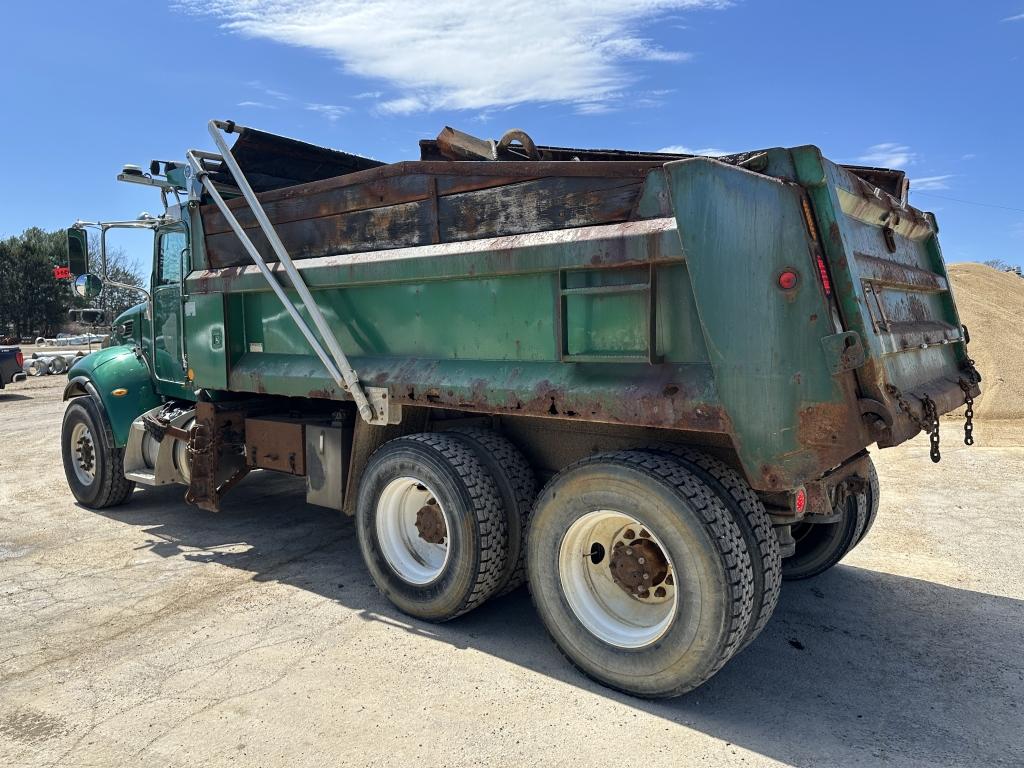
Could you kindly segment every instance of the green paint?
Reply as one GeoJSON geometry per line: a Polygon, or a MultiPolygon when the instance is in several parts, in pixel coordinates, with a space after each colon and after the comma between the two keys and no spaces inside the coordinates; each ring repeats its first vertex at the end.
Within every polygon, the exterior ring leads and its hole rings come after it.
{"type": "MultiPolygon", "coordinates": [[[[365,384],[390,387],[392,401],[484,412],[567,418],[715,433],[732,442],[749,481],[760,490],[785,489],[817,477],[869,443],[857,398],[867,396],[892,404],[882,390],[892,380],[906,388],[954,375],[963,353],[959,345],[923,350],[893,348],[897,335],[875,331],[861,285],[864,265],[893,260],[946,277],[933,229],[919,223],[897,225],[897,254],[885,252],[876,200],[859,193],[848,172],[824,159],[814,146],[790,150],[775,148],[750,158],[762,174],[701,157],[673,162],[648,174],[634,208],[643,221],[441,246],[427,246],[299,261],[299,267],[330,327],[365,384]],[[819,278],[817,254],[826,257],[837,304],[834,309],[819,278]],[[793,290],[780,289],[777,277],[786,269],[799,275],[793,290]],[[815,225],[809,229],[805,200],[815,225]]],[[[252,267],[207,271],[203,238],[193,237],[180,257],[184,282],[167,272],[174,262],[157,240],[154,262],[154,302],[145,313],[134,309],[135,342],[146,360],[125,349],[87,367],[102,392],[131,383],[134,398],[114,404],[115,434],[126,436],[130,420],[165,397],[193,399],[200,387],[216,398],[229,391],[346,400],[260,274],[252,267]]],[[[891,288],[883,299],[895,315],[916,299],[928,315],[959,326],[949,291],[908,294],[891,288]]],[[[182,236],[202,231],[199,210],[190,207],[182,236]]]]}
{"type": "Polygon", "coordinates": [[[94,384],[108,415],[115,440],[119,447],[126,444],[131,424],[140,414],[159,405],[162,400],[154,388],[149,368],[136,355],[133,347],[125,345],[112,347],[95,352],[79,360],[68,371],[69,379],[85,377],[94,384]],[[127,395],[119,396],[110,394],[116,389],[128,389],[127,395]]]}

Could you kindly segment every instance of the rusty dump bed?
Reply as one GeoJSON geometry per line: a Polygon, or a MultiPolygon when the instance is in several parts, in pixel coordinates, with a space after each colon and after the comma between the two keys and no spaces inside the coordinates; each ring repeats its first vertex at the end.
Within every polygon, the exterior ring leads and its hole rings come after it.
{"type": "MultiPolygon", "coordinates": [[[[365,385],[387,388],[391,403],[669,431],[681,439],[731,447],[754,488],[779,491],[820,476],[876,441],[885,446],[903,441],[979,390],[937,242],[935,218],[906,204],[907,178],[898,171],[831,164],[816,147],[772,148],[718,158],[537,146],[521,131],[490,142],[449,129],[421,145],[421,161],[390,164],[241,129],[234,151],[287,250],[365,385]]],[[[186,345],[196,388],[347,400],[290,321],[217,207],[206,203],[192,213],[193,269],[186,282],[186,345]]],[[[227,203],[269,263],[274,255],[243,199],[227,203]]],[[[225,196],[232,196],[231,176],[210,167],[225,196]]]]}

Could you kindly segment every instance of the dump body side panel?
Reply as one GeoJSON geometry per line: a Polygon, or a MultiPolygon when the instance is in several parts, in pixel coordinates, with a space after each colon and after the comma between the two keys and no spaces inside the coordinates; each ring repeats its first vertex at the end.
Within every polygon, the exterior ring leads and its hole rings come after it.
{"type": "MultiPolygon", "coordinates": [[[[393,403],[725,433],[729,425],[720,408],[673,219],[668,218],[403,249],[307,259],[296,263],[365,385],[388,387],[393,403]],[[589,362],[563,362],[571,354],[589,362]],[[653,298],[653,324],[648,296],[653,298]]],[[[234,391],[332,399],[347,399],[320,363],[254,267],[207,270],[193,273],[188,280],[189,301],[196,301],[196,317],[186,317],[196,387],[225,388],[234,391]],[[225,339],[216,351],[211,340],[223,327],[225,339]]]]}

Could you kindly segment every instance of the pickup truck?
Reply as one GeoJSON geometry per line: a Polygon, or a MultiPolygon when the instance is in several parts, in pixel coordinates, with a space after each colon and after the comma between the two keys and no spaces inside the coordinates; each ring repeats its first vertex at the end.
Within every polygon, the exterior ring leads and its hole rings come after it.
{"type": "Polygon", "coordinates": [[[541,621],[565,656],[584,673],[617,689],[648,698],[679,695],[703,683],[759,634],[775,609],[782,580],[812,577],[836,564],[867,535],[880,505],[878,480],[867,447],[892,447],[926,431],[939,460],[939,418],[981,392],[939,249],[935,216],[910,206],[903,172],[831,163],[815,146],[754,150],[720,158],[543,146],[518,129],[488,141],[448,128],[420,145],[420,161],[387,163],[215,120],[208,126],[217,151],[189,150],[183,160],[125,167],[118,180],[156,188],[165,212],[120,222],[80,222],[68,231],[69,263],[79,295],[94,298],[104,281],[88,271],[87,226],[149,228],[154,234],[152,277],[144,302],[115,320],[115,345],[91,355],[70,370],[62,435],[63,460],[70,489],[80,504],[97,509],[129,501],[136,486],[186,485],[186,500],[212,512],[249,471],[273,471],[305,478],[307,501],[352,515],[365,564],[382,594],[404,613],[425,621],[448,621],[527,582],[541,621]]]}
{"type": "Polygon", "coordinates": [[[15,346],[0,346],[0,389],[5,388],[7,384],[23,381],[27,378],[23,370],[24,357],[19,347],[15,346]]]}

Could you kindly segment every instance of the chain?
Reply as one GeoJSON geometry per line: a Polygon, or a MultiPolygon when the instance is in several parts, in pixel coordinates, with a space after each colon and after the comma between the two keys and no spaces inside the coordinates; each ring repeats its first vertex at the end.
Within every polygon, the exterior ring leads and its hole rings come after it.
{"type": "Polygon", "coordinates": [[[901,410],[923,431],[929,432],[929,425],[916,415],[915,411],[911,407],[899,389],[892,385],[888,385],[887,390],[896,400],[901,410]]]}
{"type": "MultiPolygon", "coordinates": [[[[971,394],[972,388],[981,382],[982,378],[975,365],[975,361],[967,355],[962,367],[967,374],[967,378],[963,377],[959,378],[959,385],[964,393],[965,412],[964,435],[964,444],[970,446],[974,444],[973,431],[973,398],[971,394]]],[[[963,336],[965,355],[970,338],[966,326],[963,326],[963,336]]]]}
{"type": "Polygon", "coordinates": [[[930,453],[930,458],[935,464],[941,460],[940,449],[939,423],[935,403],[927,394],[923,394],[921,399],[925,421],[931,428],[928,432],[931,446],[930,453]]]}
{"type": "Polygon", "coordinates": [[[964,435],[964,444],[970,446],[974,444],[973,431],[973,405],[974,401],[971,395],[971,385],[966,379],[962,378],[959,381],[960,386],[964,393],[964,400],[966,407],[965,412],[964,435]]]}

